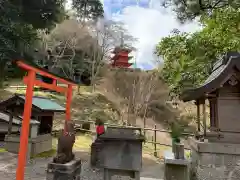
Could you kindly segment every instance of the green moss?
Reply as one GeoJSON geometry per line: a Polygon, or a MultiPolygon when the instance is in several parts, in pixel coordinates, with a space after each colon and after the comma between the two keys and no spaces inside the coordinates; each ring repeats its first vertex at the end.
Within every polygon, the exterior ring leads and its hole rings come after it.
{"type": "Polygon", "coordinates": [[[186,150],[188,151],[186,151],[185,149],[185,157],[188,159],[192,158],[191,157],[191,151],[186,150]]]}
{"type": "Polygon", "coordinates": [[[7,152],[4,148],[0,148],[0,153],[5,152],[7,152]]]}
{"type": "Polygon", "coordinates": [[[31,157],[32,159],[35,158],[46,158],[53,157],[56,153],[56,149],[51,149],[51,150],[40,153],[31,157]]]}

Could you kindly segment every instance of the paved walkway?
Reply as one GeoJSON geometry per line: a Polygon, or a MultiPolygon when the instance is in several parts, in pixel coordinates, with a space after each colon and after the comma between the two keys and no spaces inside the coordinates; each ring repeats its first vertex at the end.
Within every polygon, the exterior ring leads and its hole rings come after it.
{"type": "MultiPolygon", "coordinates": [[[[53,159],[51,158],[36,158],[38,159],[31,160],[28,164],[25,170],[25,180],[46,180],[46,169],[47,163],[51,161],[53,159]]],[[[0,153],[0,179],[3,180],[14,180],[15,178],[17,163],[17,155],[11,154],[12,153],[3,152],[5,153],[0,153]]],[[[141,180],[161,180],[162,177],[163,179],[163,171],[161,170],[163,167],[162,163],[153,163],[152,160],[148,160],[147,162],[146,159],[143,163],[143,169],[141,173],[141,180]]],[[[82,159],[82,165],[81,180],[102,180],[103,174],[101,170],[93,170],[89,165],[89,160],[88,162],[89,157],[87,153],[81,152],[77,152],[76,155],[82,159]]],[[[113,180],[130,180],[130,178],[128,177],[115,177],[117,178],[113,178],[113,180]]]]}

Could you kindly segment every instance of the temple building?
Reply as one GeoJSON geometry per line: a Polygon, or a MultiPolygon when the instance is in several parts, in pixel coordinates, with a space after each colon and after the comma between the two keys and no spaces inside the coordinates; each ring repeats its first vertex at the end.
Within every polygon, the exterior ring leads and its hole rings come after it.
{"type": "Polygon", "coordinates": [[[129,56],[129,53],[132,51],[128,48],[120,47],[116,47],[112,53],[115,55],[110,59],[112,60],[111,65],[112,67],[117,68],[128,68],[134,63],[129,63],[129,61],[132,57],[129,56]]]}
{"type": "Polygon", "coordinates": [[[192,151],[192,163],[193,167],[192,169],[196,180],[201,180],[206,179],[210,180],[223,179],[240,179],[239,173],[236,167],[239,163],[240,159],[240,119],[239,121],[240,113],[240,53],[236,52],[228,52],[214,64],[210,75],[202,85],[194,89],[186,90],[181,97],[184,102],[194,100],[197,106],[197,129],[199,133],[195,138],[190,140],[190,144],[192,151]],[[209,122],[206,110],[209,104],[210,113],[209,122]]]}
{"type": "MultiPolygon", "coordinates": [[[[42,97],[34,96],[32,100],[32,108],[30,124],[28,155],[26,156],[30,157],[43,152],[48,151],[52,149],[52,138],[51,134],[53,126],[54,114],[58,112],[61,113],[65,113],[66,109],[48,98],[42,97]]],[[[10,152],[14,153],[18,153],[20,141],[20,135],[23,110],[24,110],[25,96],[20,94],[16,94],[10,98],[0,102],[0,119],[4,120],[9,124],[5,126],[5,131],[2,131],[2,136],[4,136],[5,145],[5,149],[10,152]],[[19,128],[16,130],[16,124],[19,124],[19,128]]]]}

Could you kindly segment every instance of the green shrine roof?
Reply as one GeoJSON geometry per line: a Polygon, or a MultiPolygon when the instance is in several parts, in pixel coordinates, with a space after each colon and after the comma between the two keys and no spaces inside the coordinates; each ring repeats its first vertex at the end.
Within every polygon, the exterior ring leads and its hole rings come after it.
{"type": "MultiPolygon", "coordinates": [[[[42,97],[38,97],[34,96],[32,100],[32,104],[37,107],[41,109],[42,110],[57,111],[65,111],[65,108],[61,106],[57,103],[47,98],[42,97]]],[[[23,99],[25,102],[25,96],[20,95],[19,97],[23,99]]]]}

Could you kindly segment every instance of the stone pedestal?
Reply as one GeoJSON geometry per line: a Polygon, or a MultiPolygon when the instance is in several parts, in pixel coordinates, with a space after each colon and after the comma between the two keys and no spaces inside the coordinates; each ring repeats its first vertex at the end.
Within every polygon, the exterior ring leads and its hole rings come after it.
{"type": "Polygon", "coordinates": [[[81,166],[81,160],[74,160],[70,162],[65,164],[60,164],[52,163],[52,162],[48,164],[47,171],[47,176],[46,180],[80,180],[81,166]]]}
{"type": "Polygon", "coordinates": [[[190,161],[185,159],[175,159],[174,154],[170,155],[165,155],[164,160],[165,169],[164,170],[164,180],[189,180],[190,178],[190,174],[189,169],[190,171],[189,165],[190,167],[190,161]]]}
{"type": "Polygon", "coordinates": [[[215,180],[219,179],[224,180],[235,180],[240,179],[240,144],[234,144],[218,142],[200,142],[194,139],[190,139],[190,144],[192,151],[192,164],[191,168],[192,174],[192,179],[195,180],[215,180]]]}
{"type": "Polygon", "coordinates": [[[108,127],[106,133],[99,137],[103,142],[103,148],[101,152],[102,162],[102,166],[104,169],[104,180],[110,180],[112,175],[128,176],[133,177],[137,180],[141,180],[139,174],[141,170],[142,166],[142,143],[144,139],[140,132],[141,128],[132,128],[108,127]]]}
{"type": "Polygon", "coordinates": [[[115,169],[104,168],[104,180],[111,180],[112,176],[117,175],[124,176],[128,176],[133,179],[138,180],[140,180],[140,172],[138,171],[131,171],[115,169]]]}
{"type": "Polygon", "coordinates": [[[101,167],[102,161],[101,156],[100,154],[103,146],[103,142],[97,139],[97,140],[92,143],[91,148],[91,166],[97,167],[97,168],[101,167]]]}

